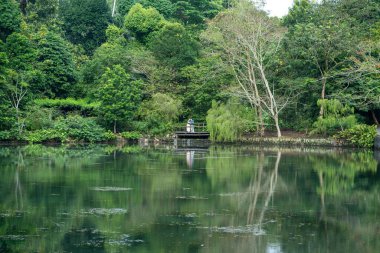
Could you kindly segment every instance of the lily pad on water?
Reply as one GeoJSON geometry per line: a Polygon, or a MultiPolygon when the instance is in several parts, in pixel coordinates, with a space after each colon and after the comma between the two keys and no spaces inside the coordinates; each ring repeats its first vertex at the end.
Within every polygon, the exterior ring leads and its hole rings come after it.
{"type": "Polygon", "coordinates": [[[94,191],[111,192],[124,191],[128,191],[132,190],[132,188],[128,188],[116,187],[94,187],[90,189],[94,191]]]}
{"type": "Polygon", "coordinates": [[[235,227],[231,226],[227,227],[202,227],[202,229],[208,229],[212,232],[218,233],[237,234],[252,234],[257,236],[264,235],[267,233],[258,225],[248,225],[246,226],[239,226],[235,227]]]}

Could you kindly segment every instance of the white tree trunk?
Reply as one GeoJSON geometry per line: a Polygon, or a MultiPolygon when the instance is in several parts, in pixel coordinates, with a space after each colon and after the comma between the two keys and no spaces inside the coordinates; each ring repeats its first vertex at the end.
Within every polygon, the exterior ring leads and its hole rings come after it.
{"type": "Polygon", "coordinates": [[[114,17],[116,9],[116,1],[118,0],[114,0],[113,3],[112,13],[112,17],[114,17]]]}

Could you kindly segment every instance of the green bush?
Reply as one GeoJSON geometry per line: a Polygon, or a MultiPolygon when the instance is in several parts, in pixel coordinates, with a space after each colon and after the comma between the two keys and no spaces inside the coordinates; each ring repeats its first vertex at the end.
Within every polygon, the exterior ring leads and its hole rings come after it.
{"type": "Polygon", "coordinates": [[[374,125],[371,126],[363,124],[359,124],[349,129],[344,130],[339,132],[338,134],[334,136],[337,139],[342,139],[358,147],[369,148],[373,147],[375,138],[377,134],[377,127],[374,125]]]}
{"type": "Polygon", "coordinates": [[[10,131],[4,130],[6,131],[0,131],[0,141],[9,141],[18,139],[18,133],[15,131],[10,131]]]}
{"type": "Polygon", "coordinates": [[[31,132],[29,132],[25,135],[24,139],[29,142],[32,143],[52,142],[62,142],[66,140],[67,138],[66,133],[60,132],[55,129],[41,129],[31,132]]]}
{"type": "Polygon", "coordinates": [[[94,142],[104,141],[106,131],[96,123],[94,119],[90,118],[86,118],[76,115],[72,115],[74,116],[69,116],[65,118],[60,118],[55,122],[54,129],[61,133],[65,133],[68,141],[71,140],[75,141],[94,142]]]}
{"type": "Polygon", "coordinates": [[[109,131],[104,132],[103,135],[102,140],[105,141],[112,141],[116,139],[116,135],[111,131],[107,130],[109,131]]]}
{"type": "Polygon", "coordinates": [[[56,114],[53,108],[42,108],[39,106],[33,106],[29,108],[28,109],[25,120],[25,124],[27,129],[32,131],[42,129],[47,129],[52,128],[54,124],[53,118],[56,114]]]}
{"type": "Polygon", "coordinates": [[[137,140],[141,138],[143,136],[138,132],[133,131],[131,132],[122,132],[121,135],[123,138],[130,140],[137,140]]]}

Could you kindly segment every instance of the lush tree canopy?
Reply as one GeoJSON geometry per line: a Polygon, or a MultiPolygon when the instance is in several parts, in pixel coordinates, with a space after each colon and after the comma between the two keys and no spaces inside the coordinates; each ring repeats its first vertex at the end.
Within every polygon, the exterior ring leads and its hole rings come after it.
{"type": "Polygon", "coordinates": [[[279,137],[282,129],[349,138],[350,134],[355,136],[360,129],[368,129],[362,124],[379,124],[380,102],[379,68],[380,64],[380,2],[376,0],[327,0],[321,1],[297,0],[284,18],[270,17],[262,8],[261,1],[237,0],[46,0],[22,1],[0,0],[0,131],[6,131],[7,139],[41,139],[56,138],[55,122],[64,122],[69,115],[77,114],[81,117],[95,117],[91,120],[75,118],[75,122],[85,125],[102,124],[106,131],[137,131],[148,134],[163,135],[170,133],[178,124],[183,125],[190,116],[198,122],[211,121],[215,139],[224,139],[216,133],[226,131],[226,140],[236,139],[247,132],[260,135],[277,130],[279,137]],[[236,122],[243,122],[246,127],[235,126],[236,122]],[[232,121],[221,122],[230,117],[232,121]]]}
{"type": "Polygon", "coordinates": [[[21,22],[22,20],[21,13],[15,0],[1,0],[0,3],[0,39],[3,40],[9,35],[13,32],[21,30],[20,29],[21,22]]]}
{"type": "Polygon", "coordinates": [[[107,4],[106,0],[69,0],[67,1],[61,1],[60,10],[60,15],[63,21],[63,25],[62,27],[68,40],[75,44],[81,45],[89,53],[90,53],[103,43],[106,39],[105,32],[108,24],[111,19],[110,7],[107,4]]]}

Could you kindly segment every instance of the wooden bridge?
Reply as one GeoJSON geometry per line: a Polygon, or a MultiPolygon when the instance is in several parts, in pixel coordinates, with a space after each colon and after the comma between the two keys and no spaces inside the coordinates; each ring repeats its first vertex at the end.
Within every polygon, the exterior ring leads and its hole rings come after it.
{"type": "Polygon", "coordinates": [[[187,126],[181,127],[175,130],[175,138],[180,139],[208,139],[210,135],[211,134],[207,131],[207,127],[205,123],[200,123],[192,125],[194,126],[194,132],[188,131],[187,126]]]}

